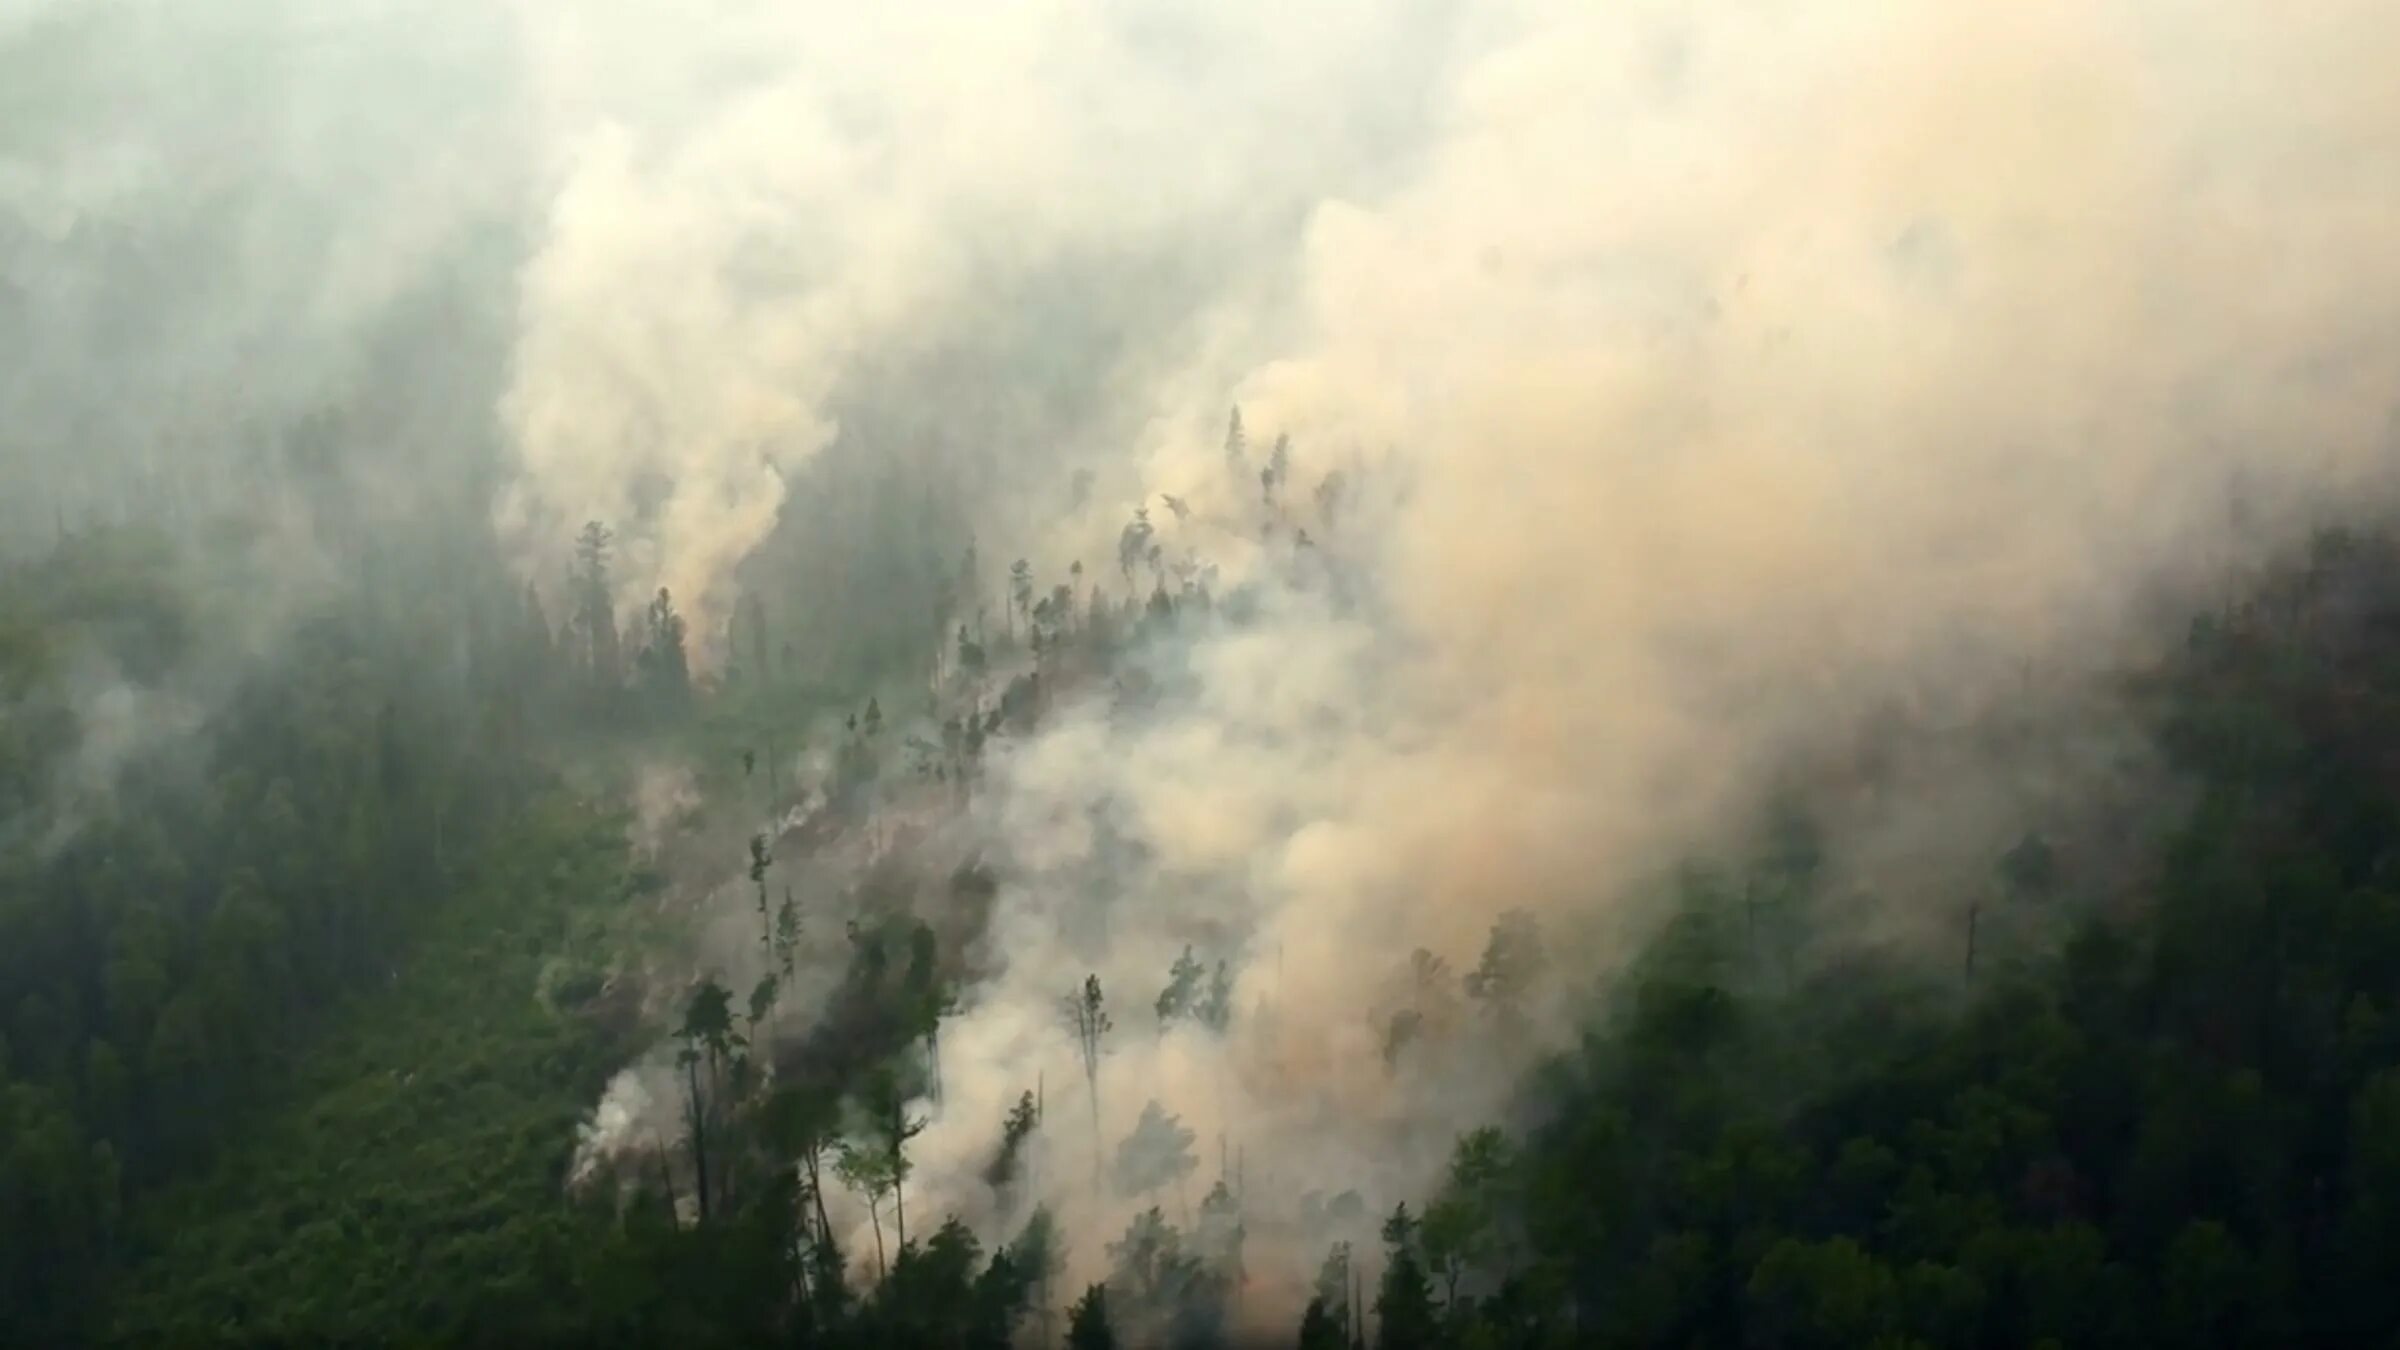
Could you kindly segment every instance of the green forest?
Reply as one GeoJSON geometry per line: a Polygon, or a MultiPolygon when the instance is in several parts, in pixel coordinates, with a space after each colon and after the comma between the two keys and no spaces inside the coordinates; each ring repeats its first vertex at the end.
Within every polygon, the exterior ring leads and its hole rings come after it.
{"type": "MultiPolygon", "coordinates": [[[[969,1346],[1243,1345],[1245,1195],[1221,1176],[1196,1205],[1150,1207],[1110,1246],[1105,1281],[1060,1288],[1057,1232],[1040,1206],[998,1237],[908,1206],[911,1143],[962,960],[941,910],[846,920],[847,969],[802,1052],[751,1040],[779,993],[700,981],[654,1026],[602,988],[664,880],[633,853],[608,784],[630,746],[708,746],[728,784],[757,772],[733,747],[838,708],[848,751],[829,810],[871,816],[879,773],[974,782],[985,746],[1041,724],[1042,686],[1094,679],[1186,625],[1242,625],[1244,598],[1159,569],[1139,603],[1072,578],[1041,598],[1017,565],[1007,632],[927,629],[963,671],[1022,649],[1038,664],[934,745],[887,752],[877,698],[846,706],[778,664],[759,609],[753,662],[696,682],[671,596],[618,634],[604,527],[575,540],[581,607],[556,624],[496,564],[461,588],[344,588],[292,624],[283,660],[245,670],[203,715],[133,749],[107,780],[76,778],[100,713],[76,681],[102,662],[129,691],[153,693],[243,605],[239,571],[138,527],[74,529],[8,571],[5,641],[7,847],[0,879],[0,987],[7,988],[0,1191],[8,1335],[19,1344],[381,1341],[969,1346]],[[576,1119],[644,1035],[668,1038],[689,1096],[662,1168],[612,1197],[563,1187],[576,1119]],[[873,1253],[838,1251],[831,1194],[863,1196],[877,1220],[873,1253]]],[[[2087,1346],[2382,1343],[2400,1251],[2390,1196],[2400,1178],[2400,902],[2389,873],[2400,835],[2400,540],[2336,530],[2191,620],[2169,656],[2113,676],[2113,696],[2184,785],[2164,826],[2089,873],[2033,833],[1972,879],[1948,955],[1830,947],[1822,848],[1804,791],[1755,840],[1694,857],[1660,886],[1659,920],[1629,968],[1578,972],[1513,914],[1463,975],[1424,965],[1504,1027],[1535,978],[1579,986],[1580,1047],[1542,1066],[1507,1119],[1459,1138],[1446,1183],[1367,1219],[1380,1240],[1330,1243],[1285,1343],[1307,1346],[2087,1346]]],[[[1189,1131],[1153,1101],[1112,1163],[1126,1194],[1150,1192],[1194,1169],[1189,1131]]],[[[760,835],[748,845],[761,948],[788,973],[805,923],[760,835]]],[[[1228,975],[1186,949],[1155,996],[1156,1019],[1225,1027],[1228,975]]],[[[1110,996],[1095,976],[1067,1005],[1089,1058],[1150,993],[1110,996]]],[[[994,1131],[990,1185],[1009,1187],[1042,1116],[1030,1094],[994,1131]]],[[[995,882],[963,870],[935,894],[972,909],[995,882]]],[[[1124,536],[1127,590],[1148,550],[1145,513],[1124,536]]],[[[1389,1072],[1408,1073],[1406,1013],[1387,1032],[1389,1072]]]]}
{"type": "Polygon", "coordinates": [[[2112,1350],[2400,1346],[2400,88],[2391,1],[1363,0],[880,5],[619,0],[0,0],[0,1347],[630,1346],[970,1350],[2112,1350]]]}

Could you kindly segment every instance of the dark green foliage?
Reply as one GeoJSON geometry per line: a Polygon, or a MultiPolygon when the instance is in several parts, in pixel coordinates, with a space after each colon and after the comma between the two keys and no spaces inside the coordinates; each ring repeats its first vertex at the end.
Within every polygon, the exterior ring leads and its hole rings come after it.
{"type": "Polygon", "coordinates": [[[662,587],[653,598],[646,612],[647,632],[644,646],[637,659],[640,687],[654,715],[672,717],[685,711],[692,694],[686,639],[686,622],[674,607],[669,592],[662,587]]]}
{"type": "MultiPolygon", "coordinates": [[[[663,868],[629,880],[622,825],[582,804],[615,788],[617,756],[656,747],[763,776],[769,807],[782,810],[777,735],[834,706],[864,707],[865,727],[844,766],[871,779],[885,716],[874,696],[921,659],[934,576],[960,525],[933,494],[851,460],[841,507],[775,547],[839,554],[839,584],[776,589],[777,627],[842,638],[773,659],[767,600],[751,591],[740,679],[695,676],[696,634],[663,589],[620,615],[614,532],[594,521],[539,572],[551,610],[489,537],[492,496],[507,465],[473,428],[402,476],[373,458],[432,430],[400,416],[412,354],[373,363],[373,408],[331,410],[294,435],[257,425],[268,507],[201,522],[169,503],[156,528],[66,529],[45,555],[14,537],[0,566],[0,1342],[66,1345],[107,1332],[144,1343],[837,1343],[868,1316],[841,1283],[821,1200],[839,1102],[871,1067],[933,1050],[951,979],[935,960],[882,961],[833,1032],[860,1034],[837,1062],[801,1056],[807,1094],[767,1094],[746,1042],[791,981],[801,920],[789,887],[774,910],[759,865],[762,940],[782,974],[754,985],[743,1021],[721,985],[686,1010],[689,1137],[659,1140],[660,1154],[705,1150],[702,1226],[677,1228],[657,1194],[593,1208],[562,1193],[579,1118],[634,1049],[645,997],[609,941],[631,890],[663,888],[663,868]]],[[[968,1344],[1001,1344],[1029,1270],[1012,1253],[970,1254],[968,1344]]],[[[905,1247],[913,1289],[952,1284],[956,1233],[905,1247]]],[[[450,380],[443,396],[489,408],[450,380]]]]}
{"type": "Polygon", "coordinates": [[[235,1117],[246,1128],[213,1167],[138,1204],[126,1247],[130,1269],[101,1306],[123,1336],[158,1344],[203,1341],[454,1339],[469,1335],[532,1340],[571,1334],[590,1313],[574,1305],[602,1293],[588,1284],[587,1258],[613,1240],[614,1216],[568,1203],[559,1192],[562,1145],[621,1054],[582,1019],[527,998],[548,950],[622,893],[614,828],[555,801],[511,823],[515,844],[500,871],[422,915],[421,958],[327,1016],[318,1036],[275,1081],[283,1105],[235,1117]]]}
{"type": "Polygon", "coordinates": [[[1345,1350],[1349,1341],[1338,1320],[1328,1309],[1323,1297],[1313,1297],[1307,1305],[1300,1325],[1298,1341],[1299,1350],[1345,1350]]]}
{"type": "Polygon", "coordinates": [[[1403,1204],[1382,1228],[1388,1256],[1374,1305],[1377,1322],[1376,1344],[1380,1350],[1419,1350],[1439,1344],[1440,1329],[1432,1289],[1421,1258],[1421,1229],[1403,1204]]]}
{"type": "MultiPolygon", "coordinates": [[[[1973,987],[1861,959],[1796,980],[1756,950],[1757,897],[1806,898],[1820,863],[1797,806],[1780,810],[1751,876],[1736,887],[1693,873],[1675,915],[1621,986],[1606,1021],[1550,1082],[1521,1151],[1474,1137],[1421,1223],[1395,1215],[1379,1307],[1383,1343],[2003,1347],[2381,1344],[2389,1334],[2400,1260],[2400,1038],[2400,901],[2389,868],[2400,847],[2400,676],[2400,553],[2389,540],[2349,540],[2268,583],[2259,597],[2195,627],[2187,650],[2140,685],[2163,742],[2198,791],[2188,818],[2149,845],[2158,862],[2117,894],[2085,896],[2077,930],[2052,957],[1976,970],[1973,987]]],[[[1998,858],[1994,880],[2007,903],[2062,902],[2079,883],[2058,849],[2030,833],[1998,858]]],[[[1512,945],[1498,932],[1468,989],[1489,1004],[1512,984],[1512,945]]]]}
{"type": "Polygon", "coordinates": [[[1119,1343],[1110,1320],[1105,1285],[1089,1286],[1084,1296],[1071,1308],[1067,1333],[1068,1350],[1115,1350],[1119,1343]]]}
{"type": "Polygon", "coordinates": [[[548,677],[521,589],[486,557],[435,543],[390,547],[383,584],[332,585],[322,604],[290,618],[270,660],[222,649],[261,620],[249,561],[129,529],[70,535],[51,555],[0,573],[0,992],[0,1033],[15,1051],[0,1088],[0,1296],[16,1328],[39,1339],[64,1339],[105,1302],[94,1291],[110,1272],[138,1259],[143,1198],[207,1165],[259,1097],[277,1095],[325,1017],[356,991],[389,984],[407,951],[441,926],[452,902],[545,847],[525,816],[550,774],[534,755],[544,715],[529,697],[548,677]],[[92,701],[97,669],[119,683],[104,696],[138,712],[109,724],[92,701]],[[438,599],[404,603],[399,585],[446,580],[438,599]],[[217,691],[182,715],[145,711],[186,706],[194,685],[217,691]]]}
{"type": "Polygon", "coordinates": [[[986,1168],[985,1179],[995,1190],[1005,1190],[1017,1180],[1024,1145],[1038,1125],[1038,1112],[1034,1094],[1029,1091],[1022,1095],[1003,1123],[1002,1140],[993,1160],[986,1168]]]}
{"type": "MultiPolygon", "coordinates": [[[[780,1049],[771,1081],[750,1047],[793,974],[797,902],[772,905],[766,835],[750,854],[767,975],[748,996],[703,980],[679,1011],[687,1129],[659,1152],[689,1151],[697,1222],[680,1225],[656,1191],[611,1206],[562,1193],[575,1123],[625,1049],[592,1011],[618,989],[609,959],[581,939],[629,894],[619,829],[556,789],[562,746],[630,711],[646,735],[712,714],[663,591],[640,633],[617,634],[605,527],[580,541],[565,639],[491,559],[410,559],[291,618],[272,659],[214,671],[196,723],[89,764],[93,711],[68,673],[101,668],[137,702],[164,691],[246,607],[246,593],[140,532],[87,533],[0,579],[0,1339],[68,1346],[96,1333],[152,1343],[277,1341],[1005,1346],[1035,1318],[1049,1344],[1059,1241],[1045,1211],[996,1251],[946,1214],[907,1219],[915,1099],[940,1090],[940,1031],[961,969],[928,923],[880,911],[854,929],[850,968],[806,1042],[780,1049]],[[850,1287],[826,1219],[825,1187],[849,1183],[874,1206],[874,1283],[850,1287]]],[[[2044,911],[2067,940],[2025,955],[1911,962],[1844,953],[1826,931],[1827,848],[1805,789],[1781,792],[1737,865],[1684,877],[1669,918],[1573,1052],[1544,1075],[1512,1123],[1462,1138],[1441,1191],[1392,1217],[1380,1270],[1329,1262],[1299,1330],[1303,1344],[2021,1347],[2381,1344],[2390,1338],[2400,1250],[2400,557],[2385,538],[2335,538],[2243,603],[2208,617],[2135,694],[2194,795],[2188,814],[2100,882],[2067,832],[1990,821],[2001,848],[1958,881],[1974,916],[2044,911]]],[[[1154,1101],[1114,1156],[1124,1190],[1176,1190],[1181,1230],[1152,1207],[1132,1224],[1065,1328],[1072,1346],[1221,1344],[1253,1253],[1239,1195],[1222,1181],[1187,1209],[1192,1133],[1154,1101]]],[[[1041,664],[953,715],[938,767],[966,782],[986,737],[1028,729],[1108,644],[1212,621],[1204,571],[1163,556],[1145,510],[1121,537],[1122,605],[1011,573],[1009,602],[1041,664]]],[[[1409,1075],[1462,992],[1503,1027],[1571,993],[1529,917],[1507,916],[1463,980],[1426,955],[1413,999],[1383,1029],[1392,1072],[1409,1075]]],[[[915,714],[890,723],[864,683],[822,701],[853,712],[837,792],[863,802],[915,714]]],[[[1183,952],[1154,1004],[1159,1024],[1231,1025],[1232,970],[1183,952]]],[[[1097,1171],[1108,1016],[1096,976],[1063,1000],[1086,1076],[1097,1171]]],[[[983,642],[945,606],[892,619],[891,647],[946,638],[969,685],[988,674],[983,642]]],[[[755,604],[740,736],[754,737],[788,692],[755,604]]],[[[1007,1118],[990,1180],[1016,1189],[1037,1113],[1027,1099],[1007,1118]]],[[[1261,485],[1278,512],[1289,459],[1279,440],[1261,485]]],[[[1131,706],[1173,685],[1165,670],[1124,682],[1131,706]]],[[[963,871],[953,901],[988,903],[993,878],[963,871]]]]}

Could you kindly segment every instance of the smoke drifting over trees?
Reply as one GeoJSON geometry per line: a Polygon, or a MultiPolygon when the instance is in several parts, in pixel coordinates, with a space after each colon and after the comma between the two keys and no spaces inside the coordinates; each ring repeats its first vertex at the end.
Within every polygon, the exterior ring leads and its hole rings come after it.
{"type": "MultiPolygon", "coordinates": [[[[154,670],[106,642],[76,645],[56,697],[62,734],[0,806],[0,844],[47,861],[147,751],[178,761],[254,676],[310,659],[299,636],[330,605],[391,626],[384,673],[508,711],[509,751],[633,805],[642,887],[606,972],[635,1022],[567,1172],[668,1189],[701,1227],[793,1186],[799,1297],[830,1326],[841,1274],[900,1287],[938,1247],[1001,1306],[1076,1326],[1353,1330],[1376,1299],[1425,1312],[1494,1260],[1498,1140],[1537,1065],[1573,1042],[1652,930],[1679,864],[1725,840],[1758,841],[1743,922],[1772,935],[1808,894],[1843,895],[1840,921],[1778,948],[1782,980],[1885,944],[1976,976],[2007,901],[2056,889],[2058,850],[2105,869],[2109,824],[2173,783],[2103,685],[2181,639],[2184,615],[2330,522],[2380,510],[2396,484],[2400,17],[2363,0],[2273,4],[1460,0],[888,6],[100,0],[0,8],[0,561],[126,522],[194,551],[221,605],[154,670]]],[[[452,764],[501,742],[451,727],[452,764]]]]}

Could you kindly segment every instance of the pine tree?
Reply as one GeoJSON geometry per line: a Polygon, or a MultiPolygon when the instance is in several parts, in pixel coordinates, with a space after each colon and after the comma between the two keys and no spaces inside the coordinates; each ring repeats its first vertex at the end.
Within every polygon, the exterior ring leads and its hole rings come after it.
{"type": "Polygon", "coordinates": [[[1117,1350],[1118,1342],[1109,1318],[1105,1285],[1093,1284],[1071,1310],[1067,1332],[1067,1350],[1117,1350]]]}
{"type": "Polygon", "coordinates": [[[1068,1022],[1077,1037],[1079,1053],[1086,1076],[1094,1149],[1094,1179],[1098,1181],[1102,1173],[1100,1109],[1098,1089],[1098,1065],[1105,1037],[1111,1026],[1097,974],[1088,975],[1080,991],[1063,1000],[1068,1022]]]}
{"type": "Polygon", "coordinates": [[[1417,1224],[1403,1203],[1382,1229],[1389,1253],[1375,1306],[1378,1321],[1376,1345],[1382,1350],[1426,1350],[1439,1342],[1439,1324],[1430,1281],[1423,1268],[1416,1243],[1417,1224]]]}
{"type": "Polygon", "coordinates": [[[1023,1094],[1004,1120],[1001,1144],[992,1162],[985,1170],[985,1180],[996,1190],[1004,1190],[1014,1183],[1019,1167],[1022,1149],[1038,1124],[1038,1111],[1034,1094],[1029,1090],[1023,1094]]]}
{"type": "Polygon", "coordinates": [[[618,638],[608,564],[614,534],[597,520],[588,522],[577,538],[573,622],[582,636],[582,655],[587,679],[596,695],[614,691],[619,678],[618,638]]]}
{"type": "Polygon", "coordinates": [[[654,706],[669,711],[679,710],[689,702],[690,684],[685,621],[674,608],[669,591],[661,587],[647,610],[648,638],[640,658],[648,694],[654,706]]]}
{"type": "Polygon", "coordinates": [[[1220,958],[1215,965],[1208,992],[1195,1010],[1196,1017],[1204,1025],[1222,1035],[1229,1029],[1232,1013],[1232,980],[1227,962],[1220,958]]]}
{"type": "Polygon", "coordinates": [[[1194,1010],[1199,983],[1206,969],[1194,956],[1192,947],[1188,943],[1170,969],[1168,982],[1155,1001],[1154,1008],[1161,1031],[1178,1018],[1191,1014],[1194,1010]]]}
{"type": "Polygon", "coordinates": [[[1133,1131],[1119,1145],[1113,1171],[1117,1187],[1122,1194],[1147,1196],[1167,1185],[1181,1186],[1182,1180],[1198,1167],[1198,1159],[1192,1148],[1197,1135],[1154,1099],[1146,1103],[1133,1131]]]}
{"type": "Polygon", "coordinates": [[[1529,912],[1515,910],[1501,916],[1491,929],[1480,965],[1463,979],[1467,994],[1481,1003],[1486,1011],[1505,1026],[1515,1026],[1523,1020],[1523,1004],[1547,961],[1538,927],[1529,912]]]}
{"type": "Polygon", "coordinates": [[[698,1215],[706,1223],[713,1213],[721,1179],[712,1175],[709,1145],[718,1104],[715,1100],[723,1063],[733,1043],[731,992],[712,978],[703,981],[692,991],[678,1035],[682,1043],[676,1059],[686,1072],[687,1099],[686,1110],[695,1169],[698,1215]],[[707,1067],[706,1087],[702,1077],[702,1065],[707,1067]]]}
{"type": "Polygon", "coordinates": [[[1312,1297],[1304,1313],[1300,1326],[1298,1340],[1299,1350],[1345,1350],[1347,1342],[1339,1323],[1328,1309],[1323,1297],[1312,1297]]]}

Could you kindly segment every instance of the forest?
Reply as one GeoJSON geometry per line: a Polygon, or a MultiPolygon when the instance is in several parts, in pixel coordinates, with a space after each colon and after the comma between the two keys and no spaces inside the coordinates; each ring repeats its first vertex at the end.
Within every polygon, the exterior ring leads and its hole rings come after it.
{"type": "Polygon", "coordinates": [[[871,6],[454,0],[0,0],[0,1346],[643,1345],[1086,1349],[2400,1347],[2400,252],[2400,123],[2390,5],[1489,0],[871,6]]]}
{"type": "MultiPolygon", "coordinates": [[[[965,867],[900,910],[845,919],[840,976],[803,1034],[767,1029],[804,927],[833,922],[781,887],[765,833],[745,846],[761,979],[738,990],[711,976],[648,1004],[610,996],[641,898],[669,885],[629,844],[622,810],[589,793],[634,746],[718,743],[810,698],[736,663],[720,683],[694,680],[671,596],[616,633],[604,526],[575,541],[585,599],[555,626],[497,570],[467,591],[341,594],[291,629],[288,659],[235,684],[186,736],[131,750],[104,791],[68,793],[104,711],[70,677],[101,662],[138,697],[238,601],[165,537],[130,526],[73,530],[10,568],[7,661],[6,1107],[0,1151],[10,1335],[28,1344],[363,1339],[610,1343],[1188,1346],[1275,1343],[1240,1307],[1272,1281],[1244,1237],[1291,1219],[1254,1210],[1240,1170],[1204,1166],[1175,1102],[1152,1101],[1092,1163],[1091,1181],[1138,1206],[1095,1280],[1062,1285],[1061,1236],[1027,1171],[1081,1168],[1083,1093],[1052,1083],[992,1121],[979,1184],[1025,1201],[998,1235],[910,1204],[911,1145],[939,1105],[940,1028],[959,1008],[959,925],[1000,883],[965,867]],[[563,1186],[574,1119],[645,1034],[672,1046],[679,1125],[610,1189],[563,1186]],[[827,1207],[865,1204],[872,1250],[849,1250],[827,1207]]],[[[1308,1346],[2361,1344],[2385,1334],[2399,1249],[2380,1152],[2400,1109],[2400,901],[2390,891],[2400,791],[2386,747],[2400,738],[2400,538],[2333,529],[2199,614],[2154,662],[2113,672],[2110,693],[2181,785],[2153,828],[2076,851],[2029,832],[1962,884],[1948,958],[1847,944],[1810,798],[1788,795],[1755,835],[1688,856],[1653,884],[1638,955],[1623,968],[1577,969],[1512,911],[1462,971],[1419,948],[1412,998],[1381,1027],[1381,1072],[1405,1079],[1431,1037],[1520,1037],[1542,986],[1578,986],[1579,1037],[1538,1064],[1499,1120],[1459,1135],[1441,1178],[1374,1213],[1351,1191],[1301,1224],[1328,1239],[1285,1342],[1308,1346]]],[[[1015,660],[1034,663],[925,743],[888,756],[879,700],[844,710],[821,829],[862,829],[898,778],[973,793],[985,755],[1040,726],[1043,698],[1123,676],[1182,627],[1242,625],[1245,598],[1158,569],[1139,603],[1065,581],[1044,597],[1012,567],[1005,631],[933,633],[958,689],[1015,660]]],[[[1097,1092],[1112,1041],[1181,1023],[1217,1035],[1239,1016],[1226,967],[1185,949],[1150,987],[1062,990],[1060,1027],[1097,1092]]],[[[1150,565],[1146,512],[1123,533],[1124,573],[1150,565]]]]}

